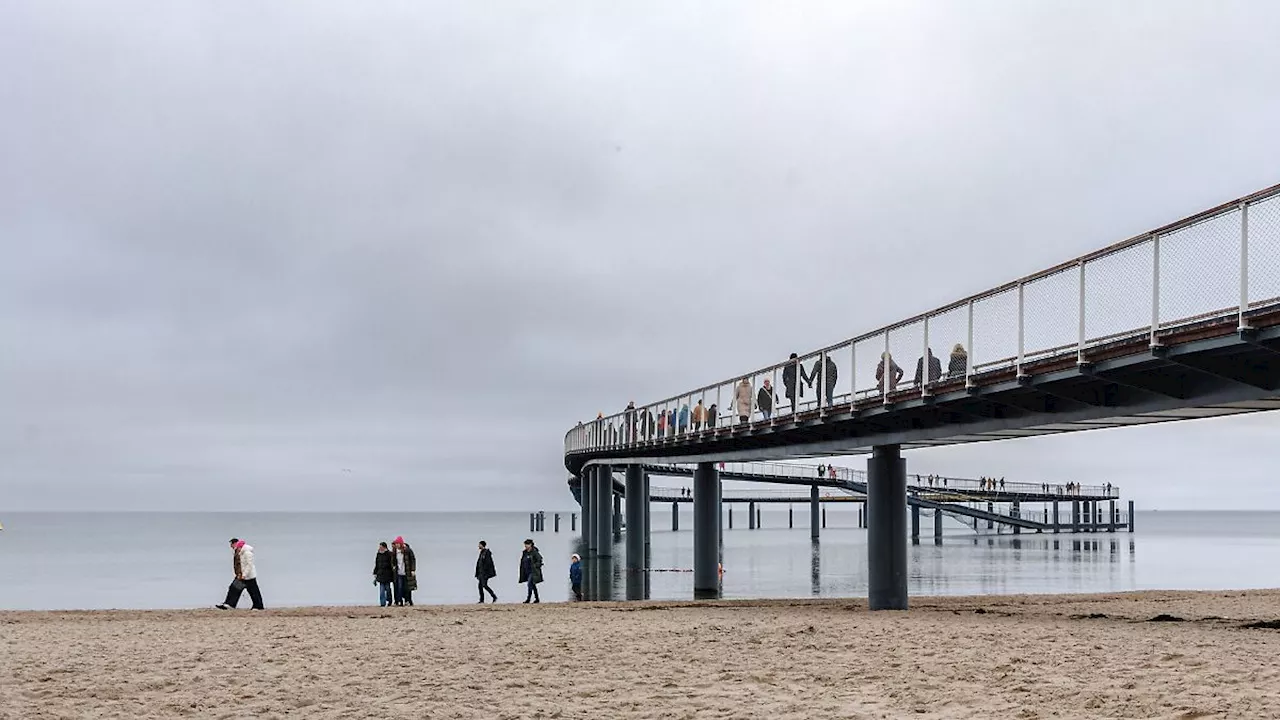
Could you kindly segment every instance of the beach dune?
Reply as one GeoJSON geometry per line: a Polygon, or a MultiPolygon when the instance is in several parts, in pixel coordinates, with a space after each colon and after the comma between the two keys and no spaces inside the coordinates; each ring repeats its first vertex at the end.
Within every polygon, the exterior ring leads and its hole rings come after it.
{"type": "Polygon", "coordinates": [[[1280,620],[1280,591],[1214,592],[1152,592],[1099,596],[1035,596],[914,598],[911,612],[871,612],[854,600],[675,602],[392,608],[315,608],[226,612],[210,611],[0,612],[0,719],[80,718],[1117,718],[1280,717],[1280,630],[1248,626],[1280,620]]]}

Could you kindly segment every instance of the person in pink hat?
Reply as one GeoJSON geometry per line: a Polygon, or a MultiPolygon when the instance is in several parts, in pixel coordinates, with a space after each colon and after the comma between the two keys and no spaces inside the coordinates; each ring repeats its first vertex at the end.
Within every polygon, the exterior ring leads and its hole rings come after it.
{"type": "Polygon", "coordinates": [[[215,606],[220,610],[235,609],[243,591],[248,591],[252,602],[252,609],[263,610],[264,606],[256,575],[256,567],[254,563],[253,547],[238,538],[233,538],[229,541],[233,554],[233,569],[235,577],[229,588],[224,603],[215,606]]]}
{"type": "Polygon", "coordinates": [[[416,588],[416,558],[414,552],[401,536],[397,536],[392,544],[395,560],[396,575],[394,587],[395,593],[395,605],[413,606],[412,593],[416,588]]]}

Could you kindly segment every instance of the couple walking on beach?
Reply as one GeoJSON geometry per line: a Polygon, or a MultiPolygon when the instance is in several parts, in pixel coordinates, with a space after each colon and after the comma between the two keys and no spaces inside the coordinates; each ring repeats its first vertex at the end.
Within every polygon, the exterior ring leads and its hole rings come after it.
{"type": "MultiPolygon", "coordinates": [[[[524,603],[540,603],[537,585],[543,582],[543,560],[541,554],[532,539],[526,539],[523,544],[518,582],[526,586],[527,594],[524,603]]],[[[485,592],[489,594],[491,601],[496,603],[498,599],[496,593],[488,586],[488,581],[497,575],[492,553],[483,540],[478,543],[479,552],[475,568],[475,577],[478,583],[479,603],[485,603],[485,592]]]]}
{"type": "Polygon", "coordinates": [[[413,606],[412,592],[417,589],[416,570],[416,556],[411,548],[404,540],[402,536],[397,536],[390,546],[385,542],[380,541],[373,571],[374,581],[379,587],[379,596],[380,606],[385,607],[393,604],[397,606],[413,606]]]}

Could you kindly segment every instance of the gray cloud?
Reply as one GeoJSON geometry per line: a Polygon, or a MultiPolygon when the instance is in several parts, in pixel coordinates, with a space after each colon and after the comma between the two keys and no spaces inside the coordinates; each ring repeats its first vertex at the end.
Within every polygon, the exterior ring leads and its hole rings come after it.
{"type": "MultiPolygon", "coordinates": [[[[575,421],[729,376],[927,309],[1274,182],[1280,147],[1280,51],[1272,40],[1280,9],[1254,3],[816,4],[799,11],[768,3],[489,5],[422,2],[288,6],[17,1],[0,10],[0,508],[512,508],[565,505],[560,437],[575,421]]],[[[1280,507],[1260,469],[1274,464],[1274,418],[1263,417],[914,453],[913,468],[1063,480],[1083,475],[1116,478],[1150,507],[1217,502],[1203,475],[1239,492],[1229,504],[1280,507]]]]}

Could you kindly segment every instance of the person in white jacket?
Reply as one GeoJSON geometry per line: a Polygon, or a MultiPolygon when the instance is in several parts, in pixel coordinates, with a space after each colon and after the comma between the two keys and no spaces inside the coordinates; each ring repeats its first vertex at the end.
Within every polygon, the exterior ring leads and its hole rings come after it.
{"type": "Polygon", "coordinates": [[[233,537],[229,542],[233,552],[233,568],[235,575],[235,579],[230,585],[225,602],[214,606],[223,610],[235,608],[243,592],[247,590],[252,602],[252,609],[260,610],[264,609],[262,598],[258,584],[254,562],[253,548],[244,541],[233,537]]]}

